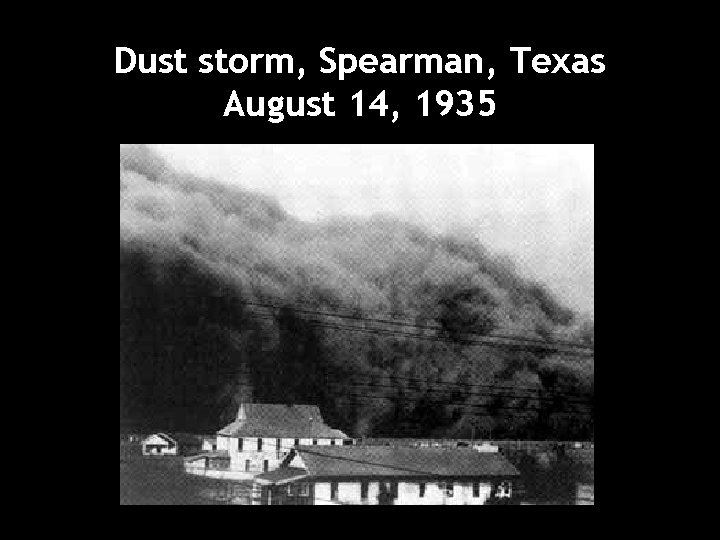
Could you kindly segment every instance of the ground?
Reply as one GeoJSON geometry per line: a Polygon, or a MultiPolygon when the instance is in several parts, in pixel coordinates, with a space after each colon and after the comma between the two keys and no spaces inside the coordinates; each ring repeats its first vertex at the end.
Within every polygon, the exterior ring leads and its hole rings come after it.
{"type": "Polygon", "coordinates": [[[207,505],[230,504],[232,494],[232,504],[250,504],[251,483],[220,481],[185,474],[182,457],[142,457],[139,446],[120,446],[120,505],[207,505]]]}

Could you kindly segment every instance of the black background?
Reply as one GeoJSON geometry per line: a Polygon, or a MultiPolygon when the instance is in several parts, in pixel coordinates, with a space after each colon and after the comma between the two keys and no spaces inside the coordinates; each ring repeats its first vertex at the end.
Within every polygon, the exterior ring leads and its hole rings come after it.
{"type": "MultiPolygon", "coordinates": [[[[341,22],[324,21],[311,27],[297,20],[294,31],[279,30],[273,22],[233,16],[242,6],[235,6],[224,21],[221,14],[189,21],[181,28],[167,24],[149,25],[138,16],[124,24],[97,49],[96,82],[112,89],[102,96],[104,110],[114,110],[115,119],[110,129],[121,143],[425,143],[510,144],[569,143],[595,144],[598,184],[618,188],[624,181],[614,157],[632,128],[632,116],[621,110],[627,85],[624,73],[628,52],[617,45],[619,28],[597,18],[570,13],[559,22],[555,15],[543,14],[523,25],[480,15],[446,14],[419,27],[402,18],[384,28],[377,24],[377,17],[363,12],[341,22]],[[365,75],[358,71],[340,82],[335,74],[321,75],[319,51],[328,45],[355,55],[393,53],[480,54],[496,72],[494,80],[468,75],[365,75]],[[272,124],[265,118],[222,116],[232,89],[242,96],[319,96],[328,91],[335,97],[336,118],[287,117],[281,124],[272,124]],[[195,74],[197,56],[222,48],[227,53],[289,53],[305,71],[305,79],[284,75],[195,74]],[[534,74],[526,62],[526,74],[516,75],[516,55],[508,50],[512,46],[531,46],[534,53],[604,54],[605,72],[598,75],[534,74]],[[429,117],[422,117],[417,96],[425,91],[494,90],[497,109],[493,117],[442,115],[433,107],[429,117]],[[188,75],[114,74],[115,46],[130,47],[137,53],[171,53],[180,47],[187,56],[188,75]],[[351,96],[363,89],[366,101],[385,89],[390,110],[401,111],[397,124],[371,110],[358,119],[351,96]],[[351,24],[357,28],[351,33],[344,30],[351,24]]],[[[332,519],[325,510],[288,508],[281,511],[294,517],[284,523],[277,509],[252,509],[254,518],[237,515],[247,535],[258,525],[258,534],[270,535],[279,530],[316,536],[350,530],[380,538],[471,535],[587,535],[604,530],[594,508],[537,508],[500,509],[479,517],[477,509],[393,509],[366,517],[362,509],[340,508],[332,519]]],[[[605,441],[601,482],[619,485],[622,473],[612,467],[622,461],[621,451],[605,441]]],[[[617,401],[600,398],[604,425],[622,418],[624,409],[619,382],[608,384],[617,401]]],[[[622,198],[612,199],[616,226],[623,224],[622,198]]],[[[222,534],[223,526],[207,528],[208,522],[196,522],[198,531],[222,534]]],[[[622,507],[632,501],[621,497],[600,505],[622,507]]],[[[621,422],[613,423],[618,437],[631,435],[621,422]]],[[[190,534],[189,523],[177,528],[190,534]]],[[[624,249],[619,241],[613,245],[616,252],[624,249]]]]}
{"type": "Polygon", "coordinates": [[[129,74],[114,74],[115,50],[107,50],[106,67],[111,73],[121,141],[142,139],[175,143],[499,143],[594,143],[610,125],[617,105],[612,83],[618,77],[619,59],[606,39],[600,39],[591,32],[582,32],[569,38],[549,32],[525,32],[516,29],[505,35],[483,33],[416,33],[376,35],[370,29],[364,37],[328,37],[321,31],[294,40],[276,35],[237,33],[204,35],[176,33],[160,38],[156,33],[128,32],[115,40],[114,46],[128,47],[139,53],[170,54],[180,48],[186,55],[187,74],[141,74],[137,68],[129,74]],[[388,74],[355,72],[340,82],[337,73],[321,74],[320,50],[334,46],[336,60],[340,53],[381,55],[388,54],[480,54],[485,68],[494,67],[496,76],[489,82],[486,75],[388,74]],[[288,117],[276,125],[264,117],[222,116],[234,89],[244,105],[244,97],[314,97],[329,92],[334,98],[335,117],[288,117]],[[240,74],[198,73],[200,54],[213,54],[219,48],[227,54],[288,53],[294,57],[296,74],[240,74]],[[566,64],[571,68],[574,54],[603,54],[606,68],[602,74],[537,74],[529,67],[532,54],[571,54],[566,64]],[[477,100],[480,90],[495,90],[496,113],[486,118],[478,115],[479,102],[475,100],[476,112],[468,117],[457,116],[454,109],[443,117],[433,98],[438,90],[469,90],[477,100]],[[384,89],[389,110],[385,118],[366,107],[384,89]],[[532,52],[525,54],[525,74],[517,74],[517,54],[510,51],[511,47],[532,47],[532,52]],[[362,117],[356,116],[356,106],[351,96],[362,89],[366,109],[362,117]],[[430,115],[424,118],[418,96],[426,90],[430,90],[430,115]],[[306,71],[303,80],[296,79],[300,66],[306,71]],[[391,120],[393,109],[400,113],[395,125],[391,120]]]}

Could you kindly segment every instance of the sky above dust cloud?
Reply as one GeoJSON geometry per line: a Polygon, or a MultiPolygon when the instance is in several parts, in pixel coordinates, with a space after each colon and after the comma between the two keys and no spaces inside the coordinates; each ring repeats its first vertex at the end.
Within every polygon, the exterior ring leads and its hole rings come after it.
{"type": "Polygon", "coordinates": [[[150,145],[179,169],[273,196],[277,199],[286,211],[302,220],[316,221],[340,215],[367,216],[380,213],[394,215],[438,232],[461,231],[471,233],[493,251],[510,255],[522,270],[548,285],[557,296],[573,308],[594,316],[594,145],[150,145]]]}

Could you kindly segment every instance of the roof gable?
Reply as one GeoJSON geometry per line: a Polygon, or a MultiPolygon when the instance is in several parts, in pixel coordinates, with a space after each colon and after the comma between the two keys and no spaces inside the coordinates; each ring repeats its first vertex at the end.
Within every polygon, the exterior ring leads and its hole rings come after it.
{"type": "Polygon", "coordinates": [[[177,444],[177,441],[168,435],[164,433],[158,433],[151,435],[144,440],[142,444],[155,446],[160,445],[169,445],[173,446],[177,444]]]}
{"type": "Polygon", "coordinates": [[[239,408],[237,420],[217,433],[222,436],[249,438],[298,438],[302,439],[329,438],[341,439],[348,438],[345,434],[326,425],[322,417],[319,407],[308,405],[244,404],[239,408]]]}

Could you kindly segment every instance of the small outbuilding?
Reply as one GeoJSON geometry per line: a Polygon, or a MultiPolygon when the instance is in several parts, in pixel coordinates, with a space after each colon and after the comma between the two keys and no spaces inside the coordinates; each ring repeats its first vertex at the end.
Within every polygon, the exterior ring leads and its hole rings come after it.
{"type": "Polygon", "coordinates": [[[202,439],[196,436],[187,434],[178,434],[156,433],[148,437],[142,441],[142,453],[146,456],[173,456],[190,455],[198,453],[202,447],[202,439]]]}

